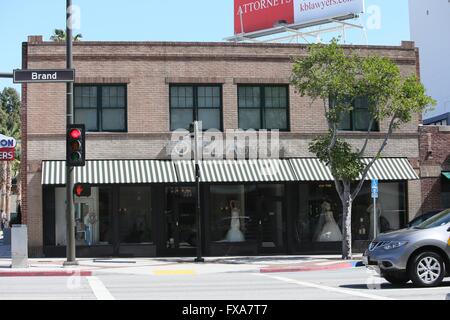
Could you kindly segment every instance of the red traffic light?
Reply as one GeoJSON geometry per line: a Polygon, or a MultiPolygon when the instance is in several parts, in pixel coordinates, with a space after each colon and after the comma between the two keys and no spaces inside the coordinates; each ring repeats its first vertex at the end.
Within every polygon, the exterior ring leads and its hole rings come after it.
{"type": "Polygon", "coordinates": [[[82,134],[80,130],[78,129],[71,129],[69,132],[69,136],[73,139],[78,139],[80,138],[82,134]]]}
{"type": "Polygon", "coordinates": [[[83,184],[79,183],[74,185],[74,194],[78,197],[87,197],[91,196],[91,186],[87,184],[83,184]]]}

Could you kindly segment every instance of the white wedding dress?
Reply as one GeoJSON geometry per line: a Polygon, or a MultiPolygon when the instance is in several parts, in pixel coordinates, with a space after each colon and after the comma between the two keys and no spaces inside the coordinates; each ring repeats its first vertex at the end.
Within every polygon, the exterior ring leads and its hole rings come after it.
{"type": "Polygon", "coordinates": [[[240,229],[240,210],[238,209],[232,209],[231,212],[231,217],[230,228],[226,236],[226,241],[231,242],[241,242],[245,241],[245,239],[244,235],[240,229]]]}
{"type": "Polygon", "coordinates": [[[337,242],[342,241],[343,237],[341,231],[334,218],[333,215],[332,211],[327,211],[325,214],[325,224],[324,224],[317,241],[322,242],[337,242]]]}

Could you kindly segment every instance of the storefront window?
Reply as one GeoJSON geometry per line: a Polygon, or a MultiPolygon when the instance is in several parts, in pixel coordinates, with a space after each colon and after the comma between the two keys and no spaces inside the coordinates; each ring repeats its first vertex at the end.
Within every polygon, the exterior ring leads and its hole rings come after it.
{"type": "MultiPolygon", "coordinates": [[[[110,196],[109,189],[100,187],[93,187],[91,197],[85,198],[77,198],[74,203],[76,228],[75,231],[76,244],[81,246],[106,245],[111,243],[111,239],[110,234],[111,230],[110,225],[110,196]]],[[[58,246],[66,245],[66,209],[65,205],[66,199],[66,188],[55,188],[55,239],[58,246]]]]}
{"type": "Polygon", "coordinates": [[[280,248],[284,246],[283,219],[283,205],[284,185],[218,185],[210,187],[210,219],[211,237],[212,241],[220,243],[226,243],[253,242],[261,248],[280,248]]]}
{"type": "MultiPolygon", "coordinates": [[[[314,243],[318,244],[323,243],[339,242],[343,240],[342,231],[342,205],[333,183],[300,184],[298,213],[296,218],[295,231],[296,238],[300,246],[314,243]]],[[[377,202],[377,214],[378,218],[377,233],[382,233],[400,229],[404,227],[406,222],[406,207],[405,202],[406,186],[405,182],[380,182],[379,189],[379,198],[377,202]]],[[[358,196],[353,202],[352,211],[352,228],[353,240],[372,240],[374,235],[374,219],[373,200],[371,196],[370,182],[366,182],[358,196]]]]}

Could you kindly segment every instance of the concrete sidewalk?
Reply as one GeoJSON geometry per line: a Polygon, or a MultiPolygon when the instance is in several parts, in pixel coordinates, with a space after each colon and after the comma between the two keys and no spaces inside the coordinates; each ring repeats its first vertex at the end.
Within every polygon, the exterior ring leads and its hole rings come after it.
{"type": "Polygon", "coordinates": [[[356,256],[350,261],[343,261],[339,255],[323,255],[319,256],[293,256],[239,257],[205,257],[205,263],[195,263],[193,258],[119,258],[78,259],[79,265],[74,267],[67,268],[63,266],[65,259],[29,259],[29,268],[21,269],[11,269],[11,259],[0,259],[0,277],[29,276],[71,276],[75,275],[86,276],[98,274],[110,274],[164,276],[189,275],[240,272],[296,272],[330,270],[334,270],[361,266],[361,256],[356,256]]]}

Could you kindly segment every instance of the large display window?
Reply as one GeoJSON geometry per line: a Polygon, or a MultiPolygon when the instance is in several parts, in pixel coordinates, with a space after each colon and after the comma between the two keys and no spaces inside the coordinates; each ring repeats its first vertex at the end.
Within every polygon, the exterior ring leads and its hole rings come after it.
{"type": "MultiPolygon", "coordinates": [[[[312,244],[317,245],[342,241],[342,205],[333,183],[322,183],[299,184],[298,211],[295,217],[295,237],[297,244],[297,249],[312,244]]],[[[407,221],[406,212],[406,182],[379,182],[379,198],[377,202],[377,233],[382,233],[400,229],[404,227],[407,221]]],[[[358,196],[353,202],[352,211],[352,231],[353,239],[369,241],[373,239],[375,230],[373,202],[370,182],[366,182],[358,196]]]]}
{"type": "Polygon", "coordinates": [[[278,184],[252,184],[242,185],[216,185],[210,186],[210,206],[209,215],[211,242],[224,244],[253,243],[259,248],[259,251],[275,251],[282,250],[285,244],[284,233],[284,210],[283,203],[285,186],[278,184]]]}

